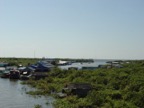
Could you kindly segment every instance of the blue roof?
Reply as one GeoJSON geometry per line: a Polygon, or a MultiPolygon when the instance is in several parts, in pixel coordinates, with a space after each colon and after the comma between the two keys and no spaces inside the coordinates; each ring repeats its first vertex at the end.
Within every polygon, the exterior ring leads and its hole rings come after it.
{"type": "Polygon", "coordinates": [[[37,63],[30,66],[31,67],[35,69],[38,69],[42,70],[46,69],[50,69],[55,66],[53,66],[53,65],[45,61],[38,61],[37,63]]]}

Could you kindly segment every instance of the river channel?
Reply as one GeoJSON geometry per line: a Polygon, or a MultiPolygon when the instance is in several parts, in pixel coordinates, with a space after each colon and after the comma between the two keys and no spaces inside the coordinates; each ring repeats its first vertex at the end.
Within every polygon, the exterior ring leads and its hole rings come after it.
{"type": "Polygon", "coordinates": [[[16,80],[4,79],[0,78],[0,108],[34,108],[36,104],[37,106],[38,104],[42,106],[42,108],[53,108],[52,104],[53,98],[51,97],[37,97],[31,96],[25,93],[28,91],[32,89],[32,88],[26,85],[22,85],[20,80],[16,80]]]}

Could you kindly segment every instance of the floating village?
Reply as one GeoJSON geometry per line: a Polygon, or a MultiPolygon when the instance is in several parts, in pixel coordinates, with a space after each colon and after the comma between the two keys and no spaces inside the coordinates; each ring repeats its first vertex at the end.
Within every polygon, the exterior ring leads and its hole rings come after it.
{"type": "MultiPolygon", "coordinates": [[[[144,103],[143,98],[144,95],[143,90],[144,85],[143,81],[143,77],[144,61],[137,60],[131,61],[133,60],[92,60],[94,59],[87,60],[81,59],[83,60],[63,59],[48,59],[44,58],[40,59],[28,59],[10,58],[8,59],[0,59],[0,75],[1,79],[10,79],[10,82],[14,80],[23,82],[23,84],[29,85],[35,88],[37,90],[26,92],[30,95],[34,95],[51,96],[56,100],[52,102],[52,108],[97,108],[132,108],[143,108],[144,103]]],[[[34,108],[43,108],[38,105],[34,108]]]]}
{"type": "Polygon", "coordinates": [[[122,64],[126,63],[130,63],[127,61],[121,61],[123,60],[115,61],[108,61],[104,64],[100,64],[97,66],[83,66],[79,67],[75,65],[74,67],[73,64],[74,63],[81,63],[79,64],[87,63],[89,64],[94,62],[95,61],[91,59],[91,60],[72,61],[67,60],[67,61],[62,60],[48,59],[43,59],[38,61],[34,64],[32,64],[28,63],[27,66],[23,66],[23,64],[21,63],[16,63],[18,64],[5,62],[4,61],[0,61],[0,77],[2,78],[19,79],[24,80],[28,80],[30,78],[39,79],[47,77],[47,75],[46,73],[50,71],[54,68],[57,67],[68,66],[68,70],[74,69],[75,70],[81,69],[82,70],[93,70],[99,68],[106,68],[108,69],[114,67],[118,68],[122,68],[123,67],[122,64]]]}
{"type": "MultiPolygon", "coordinates": [[[[124,67],[121,65],[125,63],[130,63],[127,61],[118,60],[116,61],[108,61],[104,63],[106,64],[100,64],[97,66],[83,66],[79,67],[76,65],[73,66],[74,62],[76,64],[80,64],[82,65],[84,63],[90,64],[95,62],[97,62],[91,59],[89,60],[64,60],[46,59],[40,59],[42,60],[38,60],[35,64],[32,64],[28,63],[27,66],[23,66],[23,64],[21,63],[10,63],[2,61],[0,63],[0,76],[1,78],[5,78],[21,80],[28,80],[32,78],[32,79],[37,80],[43,79],[47,77],[48,77],[48,72],[52,70],[52,69],[57,67],[60,68],[64,66],[68,66],[67,69],[68,70],[93,70],[101,68],[109,69],[114,67],[116,68],[120,68],[124,67]]],[[[60,97],[65,97],[68,95],[64,92],[67,90],[70,90],[72,93],[77,95],[81,97],[85,97],[87,94],[92,88],[91,84],[87,83],[71,83],[69,84],[64,86],[64,87],[62,90],[62,92],[56,94],[60,97]]],[[[64,69],[66,69],[65,67],[64,69]]]]}

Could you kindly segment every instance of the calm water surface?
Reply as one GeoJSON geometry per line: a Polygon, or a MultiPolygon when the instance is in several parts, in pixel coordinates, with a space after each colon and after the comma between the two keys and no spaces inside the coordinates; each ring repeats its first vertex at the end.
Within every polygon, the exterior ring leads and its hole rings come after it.
{"type": "Polygon", "coordinates": [[[26,91],[28,91],[32,89],[33,88],[31,88],[26,85],[19,84],[22,82],[18,80],[16,80],[4,79],[0,78],[0,108],[34,108],[34,106],[38,104],[43,106],[41,107],[44,108],[53,108],[51,103],[54,99],[51,97],[34,97],[27,94],[26,95],[26,91]],[[48,103],[50,104],[45,104],[48,103]]]}
{"type": "Polygon", "coordinates": [[[60,68],[64,69],[68,69],[70,67],[77,67],[78,69],[82,69],[81,68],[86,66],[87,67],[97,67],[99,65],[107,64],[105,63],[110,60],[94,60],[94,62],[92,63],[73,63],[72,65],[60,66],[60,68]]]}

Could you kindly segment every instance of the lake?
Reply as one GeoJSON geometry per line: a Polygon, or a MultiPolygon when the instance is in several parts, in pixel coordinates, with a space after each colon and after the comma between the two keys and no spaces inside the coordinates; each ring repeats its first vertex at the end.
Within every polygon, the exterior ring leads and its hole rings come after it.
{"type": "Polygon", "coordinates": [[[106,64],[107,61],[112,61],[110,60],[94,60],[94,62],[90,63],[73,63],[70,65],[62,66],[58,66],[63,69],[68,69],[70,67],[78,67],[76,68],[81,69],[83,67],[98,67],[98,65],[102,65],[106,64]]]}
{"type": "Polygon", "coordinates": [[[25,93],[28,91],[32,89],[33,88],[26,86],[28,85],[22,85],[20,80],[16,80],[4,79],[0,78],[0,107],[3,108],[34,108],[34,106],[40,104],[38,105],[42,105],[42,108],[53,108],[52,104],[51,103],[54,99],[51,97],[37,97],[31,96],[25,93]],[[48,104],[45,103],[50,103],[48,104]]]}

